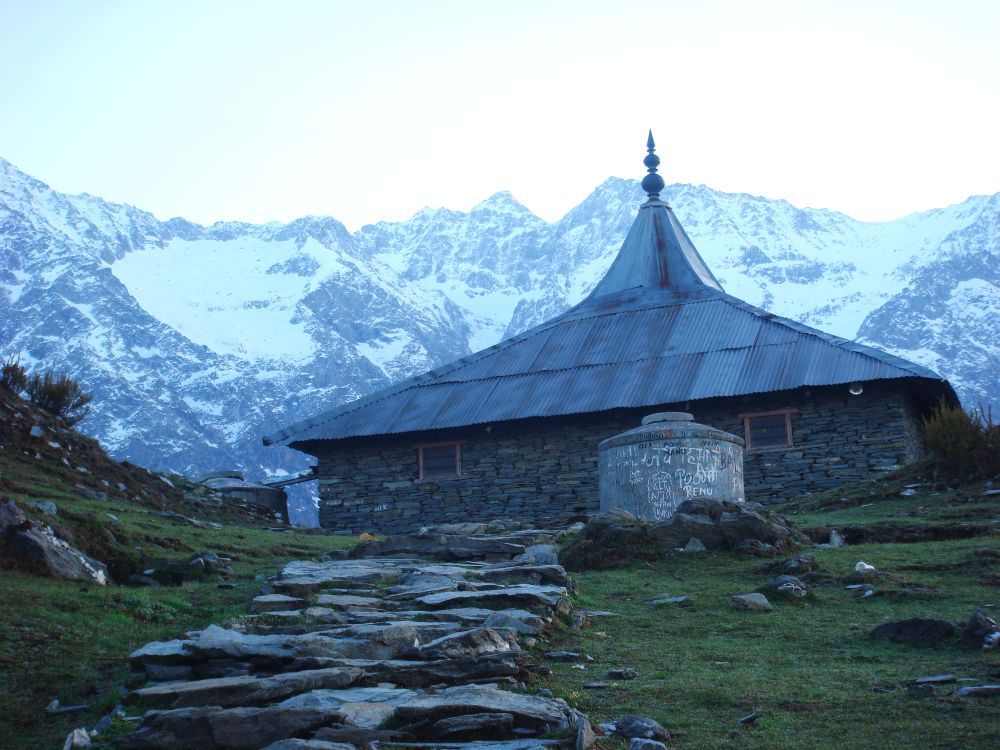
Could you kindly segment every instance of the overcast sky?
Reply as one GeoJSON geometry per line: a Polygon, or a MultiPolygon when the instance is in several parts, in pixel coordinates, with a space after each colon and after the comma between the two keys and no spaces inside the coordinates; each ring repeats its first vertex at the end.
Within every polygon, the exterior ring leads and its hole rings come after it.
{"type": "Polygon", "coordinates": [[[1000,2],[885,0],[819,2],[609,1],[312,1],[0,0],[0,156],[64,193],[87,192],[145,209],[164,219],[179,215],[205,224],[219,220],[282,221],[308,214],[333,215],[352,228],[381,219],[403,219],[425,206],[465,209],[503,188],[545,219],[557,219],[609,176],[640,177],[646,129],[656,134],[665,180],[787,199],[797,205],[836,209],[861,219],[880,220],[1000,191],[1000,2]]]}

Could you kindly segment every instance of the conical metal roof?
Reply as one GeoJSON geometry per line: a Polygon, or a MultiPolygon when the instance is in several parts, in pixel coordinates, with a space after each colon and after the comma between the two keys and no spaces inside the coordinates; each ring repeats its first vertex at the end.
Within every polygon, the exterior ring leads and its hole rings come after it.
{"type": "Polygon", "coordinates": [[[590,294],[593,298],[637,288],[668,290],[679,296],[697,293],[706,287],[720,292],[724,291],[697,251],[668,204],[660,199],[659,194],[664,186],[663,179],[658,173],[659,157],[655,155],[655,143],[650,130],[647,142],[648,154],[644,161],[649,170],[641,185],[647,192],[648,200],[642,205],[618,255],[606,274],[590,294]]]}
{"type": "Polygon", "coordinates": [[[842,339],[759,309],[725,293],[705,264],[667,204],[658,197],[663,185],[650,133],[643,186],[648,195],[614,263],[590,295],[578,305],[554,319],[493,346],[350,403],[341,405],[264,438],[265,444],[301,445],[314,440],[337,440],[451,428],[528,418],[600,412],[620,408],[653,407],[705,399],[879,380],[920,379],[932,398],[942,397],[958,403],[951,386],[931,370],[885,352],[842,339]]]}

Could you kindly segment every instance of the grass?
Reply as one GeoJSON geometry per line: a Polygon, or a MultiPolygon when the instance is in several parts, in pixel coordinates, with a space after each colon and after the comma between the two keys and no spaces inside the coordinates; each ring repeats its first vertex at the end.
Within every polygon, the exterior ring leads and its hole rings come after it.
{"type": "Polygon", "coordinates": [[[273,575],[287,560],[319,557],[327,551],[351,546],[355,540],[314,530],[277,528],[271,518],[216,499],[180,477],[172,477],[173,488],[143,469],[110,460],[95,442],[81,436],[27,404],[11,400],[0,391],[0,502],[14,500],[34,519],[51,525],[80,549],[108,564],[114,582],[107,586],[55,580],[12,568],[0,571],[0,692],[5,699],[0,718],[0,748],[11,750],[61,746],[67,734],[76,727],[90,728],[120,700],[123,689],[136,686],[124,657],[148,641],[170,638],[246,612],[247,602],[261,590],[259,577],[273,575]],[[223,581],[216,577],[187,581],[182,586],[140,587],[121,585],[131,573],[166,564],[183,566],[193,554],[207,549],[229,558],[236,577],[223,581]],[[44,710],[54,699],[64,706],[87,705],[79,712],[49,714],[44,710]],[[47,432],[46,442],[29,443],[27,430],[37,421],[47,432]],[[58,515],[50,517],[30,504],[49,500],[58,506],[58,515]],[[48,439],[60,443],[59,449],[47,445],[48,439]],[[91,491],[89,498],[81,494],[81,486],[91,491]]]}
{"type": "MultiPolygon", "coordinates": [[[[965,620],[979,607],[996,603],[999,557],[996,530],[1000,498],[982,495],[983,485],[954,489],[922,483],[911,497],[899,494],[917,480],[906,473],[796,500],[779,510],[818,535],[829,529],[976,526],[976,536],[909,543],[868,543],[814,551],[821,566],[813,583],[814,596],[802,604],[778,603],[775,613],[733,611],[729,596],[754,590],[771,577],[757,570],[768,561],[729,552],[674,554],[619,570],[575,573],[577,607],[617,612],[617,616],[594,618],[583,631],[561,630],[536,648],[582,650],[595,658],[584,670],[552,662],[552,677],[537,679],[528,689],[548,687],[601,723],[631,714],[652,716],[672,731],[671,748],[986,748],[1000,745],[996,698],[958,699],[947,685],[922,698],[905,691],[907,680],[946,672],[982,682],[1000,682],[1000,656],[953,642],[921,648],[869,640],[867,633],[882,621],[917,616],[965,620]],[[844,587],[859,559],[885,572],[876,596],[859,600],[844,587]],[[638,668],[638,678],[595,691],[585,683],[606,679],[608,668],[638,668]],[[644,602],[663,594],[689,596],[688,606],[651,607],[644,602]],[[753,711],[761,717],[749,726],[738,722],[753,711]]],[[[0,749],[59,747],[73,727],[92,727],[134,683],[124,658],[138,646],[243,613],[265,577],[291,559],[314,558],[355,540],[309,530],[274,530],[270,521],[213,501],[176,476],[174,489],[144,470],[108,461],[96,444],[45,422],[46,429],[71,450],[72,464],[88,463],[92,471],[84,475],[62,462],[60,452],[45,446],[25,453],[24,426],[41,415],[27,414],[25,423],[0,418],[0,500],[16,499],[38,519],[55,523],[84,550],[119,567],[118,576],[156,560],[183,561],[201,549],[232,557],[236,578],[223,582],[211,578],[163,588],[105,587],[46,579],[16,570],[0,571],[0,693],[7,699],[0,715],[0,749]],[[47,714],[44,709],[52,700],[88,706],[75,714],[47,714]],[[26,503],[50,499],[60,507],[54,520],[26,503]],[[97,499],[81,496],[80,485],[108,495],[97,499]],[[190,520],[221,524],[221,529],[192,524],[190,520]]],[[[622,747],[626,744],[602,737],[604,748],[622,747]]],[[[96,747],[126,726],[121,721],[96,747]]]]}
{"type": "MultiPolygon", "coordinates": [[[[980,683],[1000,683],[1000,653],[984,653],[955,640],[932,647],[916,647],[871,640],[868,631],[886,620],[923,616],[964,622],[980,607],[996,603],[998,549],[996,532],[970,538],[928,542],[860,544],[814,551],[820,566],[812,585],[814,595],[801,604],[773,601],[778,611],[769,613],[732,610],[729,596],[758,589],[771,576],[759,570],[767,561],[731,552],[677,553],[660,560],[616,570],[575,573],[578,608],[615,611],[619,616],[594,618],[583,631],[563,630],[542,647],[584,651],[595,659],[582,671],[569,664],[551,664],[553,675],[542,683],[601,723],[632,714],[654,717],[672,732],[671,748],[910,748],[997,747],[1000,741],[995,698],[965,699],[950,696],[955,684],[938,687],[932,696],[918,697],[905,690],[908,681],[923,676],[948,673],[980,683]],[[859,559],[874,565],[884,574],[875,596],[859,600],[846,586],[859,559]],[[601,689],[586,688],[587,682],[605,681],[608,669],[634,666],[640,677],[601,689]],[[652,607],[644,602],[664,594],[690,597],[686,604],[652,607]],[[754,712],[761,718],[744,727],[738,720],[754,712]]],[[[805,526],[827,527],[891,523],[901,516],[928,525],[997,519],[1000,500],[983,496],[981,486],[960,491],[926,489],[911,497],[899,497],[895,488],[881,495],[865,488],[862,503],[840,502],[837,495],[806,499],[804,509],[789,508],[788,516],[805,526]]]]}

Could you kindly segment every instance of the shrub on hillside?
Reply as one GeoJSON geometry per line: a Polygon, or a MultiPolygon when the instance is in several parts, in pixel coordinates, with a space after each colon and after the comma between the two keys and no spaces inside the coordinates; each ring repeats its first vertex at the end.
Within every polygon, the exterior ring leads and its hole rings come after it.
{"type": "Polygon", "coordinates": [[[42,376],[35,374],[28,380],[26,388],[30,401],[51,414],[61,417],[72,426],[77,423],[89,413],[92,396],[84,392],[79,383],[64,373],[56,374],[50,370],[42,376]]]}
{"type": "Polygon", "coordinates": [[[28,382],[28,376],[24,368],[19,361],[19,357],[11,355],[4,364],[0,373],[0,386],[16,395],[20,395],[26,389],[28,382]]]}
{"type": "Polygon", "coordinates": [[[991,409],[984,410],[980,405],[968,413],[959,407],[946,405],[943,399],[924,422],[927,446],[935,460],[934,467],[942,477],[950,481],[966,482],[989,478],[1000,474],[1000,425],[993,423],[991,409]]]}

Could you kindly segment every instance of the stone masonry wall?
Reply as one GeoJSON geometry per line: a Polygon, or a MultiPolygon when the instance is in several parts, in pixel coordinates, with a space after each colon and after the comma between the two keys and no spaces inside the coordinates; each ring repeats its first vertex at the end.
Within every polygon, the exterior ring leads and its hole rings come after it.
{"type": "Polygon", "coordinates": [[[448,522],[506,519],[535,520],[596,512],[598,508],[598,442],[638,425],[644,415],[658,411],[689,410],[697,421],[743,437],[743,424],[739,414],[792,408],[793,446],[745,453],[744,470],[747,499],[767,504],[810,491],[818,491],[892,469],[922,454],[918,411],[901,384],[866,383],[863,395],[849,396],[846,386],[720,399],[577,416],[530,419],[475,427],[337,443],[316,441],[301,447],[319,458],[320,525],[349,533],[411,531],[425,525],[448,522]],[[461,478],[418,481],[417,443],[461,441],[461,478]]]}

